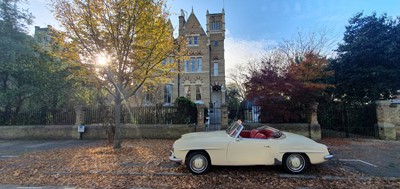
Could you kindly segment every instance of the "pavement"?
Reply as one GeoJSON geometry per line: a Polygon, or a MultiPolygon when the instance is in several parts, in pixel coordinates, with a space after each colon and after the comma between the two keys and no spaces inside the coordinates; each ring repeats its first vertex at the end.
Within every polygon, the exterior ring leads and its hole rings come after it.
{"type": "MultiPolygon", "coordinates": [[[[362,173],[367,177],[377,177],[387,179],[400,179],[400,141],[387,141],[371,139],[325,139],[320,142],[329,146],[335,157],[332,161],[322,165],[334,167],[338,165],[339,163],[349,169],[362,173]]],[[[44,151],[54,149],[61,149],[75,147],[85,145],[94,145],[99,141],[93,140],[0,140],[0,160],[4,160],[17,157],[25,153],[44,151]]],[[[0,184],[0,188],[11,189],[61,189],[74,188],[66,186],[61,187],[57,186],[46,186],[40,187],[20,186],[0,184]]],[[[294,175],[285,175],[288,177],[292,177],[294,175]]]]}
{"type": "Polygon", "coordinates": [[[14,158],[25,153],[44,151],[54,149],[66,148],[94,144],[98,141],[94,140],[0,140],[0,160],[3,159],[14,158]]]}
{"type": "Polygon", "coordinates": [[[331,146],[335,157],[334,161],[338,161],[342,163],[345,167],[362,173],[368,176],[372,177],[395,178],[400,178],[400,141],[390,141],[371,139],[351,139],[353,140],[346,139],[347,142],[342,144],[338,145],[331,146]]]}

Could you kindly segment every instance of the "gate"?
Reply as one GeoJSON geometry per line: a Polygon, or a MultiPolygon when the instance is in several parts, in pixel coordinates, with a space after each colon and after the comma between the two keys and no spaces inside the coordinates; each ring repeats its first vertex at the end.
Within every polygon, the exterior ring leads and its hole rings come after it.
{"type": "Polygon", "coordinates": [[[213,108],[209,108],[209,124],[208,129],[209,131],[213,131],[220,130],[221,124],[221,108],[219,107],[211,107],[213,108]]]}
{"type": "Polygon", "coordinates": [[[209,131],[213,131],[220,130],[221,126],[221,95],[220,86],[214,86],[211,95],[211,101],[209,105],[209,113],[208,111],[209,117],[209,122],[208,129],[209,131]]]}
{"type": "Polygon", "coordinates": [[[318,121],[321,126],[321,133],[323,138],[332,137],[353,137],[358,138],[371,137],[375,137],[375,124],[377,123],[376,108],[375,104],[369,104],[365,105],[361,104],[347,104],[328,103],[324,104],[320,104],[318,108],[318,121]]]}

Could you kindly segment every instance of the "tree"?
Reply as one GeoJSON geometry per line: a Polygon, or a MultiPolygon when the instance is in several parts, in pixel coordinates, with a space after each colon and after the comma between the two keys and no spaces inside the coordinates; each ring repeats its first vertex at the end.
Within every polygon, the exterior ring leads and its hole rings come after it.
{"type": "Polygon", "coordinates": [[[139,89],[147,82],[160,83],[167,76],[174,73],[170,71],[175,67],[176,62],[172,64],[162,64],[163,60],[170,56],[174,56],[179,57],[176,50],[179,43],[172,36],[173,33],[171,25],[168,19],[168,14],[164,8],[164,1],[158,0],[122,0],[118,1],[110,0],[89,0],[85,1],[75,0],[53,0],[52,4],[57,18],[66,29],[66,36],[69,40],[61,39],[71,45],[72,40],[79,53],[79,57],[82,63],[94,73],[104,85],[110,94],[114,97],[115,109],[115,127],[114,148],[120,148],[121,144],[120,138],[121,134],[120,128],[121,108],[122,101],[134,96],[139,89]],[[107,64],[106,69],[100,69],[94,65],[96,60],[106,62],[107,64]]]}
{"type": "Polygon", "coordinates": [[[188,124],[193,123],[197,123],[196,117],[197,119],[197,109],[196,104],[189,99],[181,96],[176,98],[174,103],[177,108],[177,111],[174,119],[173,122],[180,123],[184,123],[188,124]]]}
{"type": "Polygon", "coordinates": [[[227,77],[229,80],[228,86],[229,85],[231,89],[233,88],[236,90],[237,94],[236,93],[237,97],[241,100],[243,100],[245,99],[246,91],[245,83],[246,81],[246,77],[252,72],[248,70],[254,70],[250,68],[250,66],[252,62],[248,62],[250,63],[246,65],[249,67],[247,67],[243,65],[237,65],[232,69],[230,71],[227,77]]]}
{"type": "Polygon", "coordinates": [[[11,120],[21,109],[25,100],[31,96],[34,89],[33,82],[31,77],[35,67],[34,65],[30,64],[30,60],[34,58],[35,56],[34,50],[31,48],[32,38],[24,33],[26,29],[26,25],[32,23],[32,15],[26,11],[18,8],[17,4],[24,1],[16,0],[6,0],[4,1],[0,1],[0,79],[0,111],[2,119],[0,122],[8,124],[11,120]]]}
{"type": "Polygon", "coordinates": [[[74,96],[80,93],[78,84],[82,82],[82,78],[74,77],[76,71],[81,68],[75,63],[67,62],[56,57],[54,51],[58,49],[53,47],[57,45],[50,41],[48,42],[41,42],[37,41],[34,45],[36,56],[35,58],[31,60],[31,64],[35,64],[35,72],[32,76],[37,84],[34,94],[30,99],[29,104],[33,107],[37,107],[49,109],[54,115],[61,108],[73,104],[76,99],[74,96]]]}
{"type": "Polygon", "coordinates": [[[228,106],[229,111],[228,118],[234,120],[238,118],[240,104],[244,99],[242,95],[241,97],[240,91],[234,83],[228,83],[226,92],[227,94],[227,99],[226,99],[228,106]]]}
{"type": "Polygon", "coordinates": [[[262,107],[263,113],[261,116],[261,120],[265,122],[295,122],[307,120],[305,112],[310,104],[316,102],[324,95],[325,91],[330,85],[326,83],[326,79],[330,77],[333,73],[328,70],[328,62],[325,57],[322,57],[309,51],[298,63],[295,62],[291,63],[287,69],[282,69],[276,59],[264,59],[261,63],[262,66],[260,71],[254,72],[248,79],[246,86],[248,90],[247,97],[250,99],[254,99],[256,103],[262,107]]]}
{"type": "Polygon", "coordinates": [[[326,58],[312,52],[307,52],[304,56],[299,63],[293,63],[289,66],[288,75],[297,81],[301,82],[301,89],[298,88],[297,90],[301,90],[304,92],[298,92],[292,95],[300,96],[299,97],[298,101],[305,103],[310,103],[315,102],[321,99],[324,95],[325,89],[335,87],[331,84],[329,84],[328,79],[332,77],[334,72],[330,68],[329,62],[326,58]]]}
{"type": "Polygon", "coordinates": [[[230,89],[231,94],[227,95],[234,95],[233,99],[238,98],[238,100],[242,101],[246,99],[247,91],[246,83],[251,76],[252,75],[260,70],[266,66],[272,69],[277,72],[281,73],[286,71],[289,64],[286,60],[286,55],[282,51],[277,48],[273,48],[263,53],[261,59],[256,59],[250,60],[245,64],[241,64],[237,65],[229,71],[227,78],[228,78],[228,86],[230,89]],[[269,66],[273,65],[264,65],[272,62],[274,63],[273,68],[269,66]]]}
{"type": "Polygon", "coordinates": [[[381,98],[389,98],[396,90],[400,89],[400,80],[398,79],[400,74],[400,57],[399,53],[400,48],[399,33],[400,24],[399,20],[394,20],[385,14],[378,16],[374,13],[369,16],[364,16],[363,13],[357,13],[354,17],[350,18],[349,23],[344,34],[343,43],[337,48],[338,56],[333,62],[333,67],[335,71],[335,79],[337,87],[337,98],[347,101],[368,102],[374,101],[381,98]]]}
{"type": "Polygon", "coordinates": [[[321,27],[316,31],[312,31],[305,33],[300,31],[291,39],[286,39],[277,45],[277,50],[285,55],[287,64],[298,62],[300,62],[303,57],[308,53],[312,53],[317,55],[326,56],[333,56],[333,48],[337,42],[334,36],[330,31],[332,31],[327,27],[321,27]]]}
{"type": "Polygon", "coordinates": [[[264,122],[280,123],[285,122],[290,122],[290,120],[296,119],[295,116],[297,113],[290,108],[294,107],[289,104],[291,95],[294,90],[298,88],[299,82],[296,82],[291,76],[287,74],[287,70],[283,70],[277,66],[280,62],[276,62],[276,59],[269,59],[268,57],[264,57],[260,64],[261,66],[260,70],[252,72],[252,73],[248,78],[248,82],[245,83],[247,90],[246,97],[262,108],[261,121],[264,122]]]}

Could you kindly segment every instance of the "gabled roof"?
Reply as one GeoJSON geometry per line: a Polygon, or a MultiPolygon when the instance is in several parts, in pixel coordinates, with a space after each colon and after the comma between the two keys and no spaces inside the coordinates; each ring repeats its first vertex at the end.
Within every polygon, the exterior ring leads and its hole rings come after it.
{"type": "Polygon", "coordinates": [[[185,24],[185,34],[199,34],[204,35],[206,34],[203,28],[192,10],[192,11],[187,20],[185,24]]]}

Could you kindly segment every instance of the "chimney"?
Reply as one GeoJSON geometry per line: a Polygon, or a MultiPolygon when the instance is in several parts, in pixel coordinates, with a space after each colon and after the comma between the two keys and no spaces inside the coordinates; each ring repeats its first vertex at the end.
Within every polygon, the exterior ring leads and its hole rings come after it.
{"type": "Polygon", "coordinates": [[[182,33],[186,22],[185,19],[185,14],[183,9],[181,9],[181,15],[179,17],[179,35],[183,35],[183,33],[182,33]]]}

